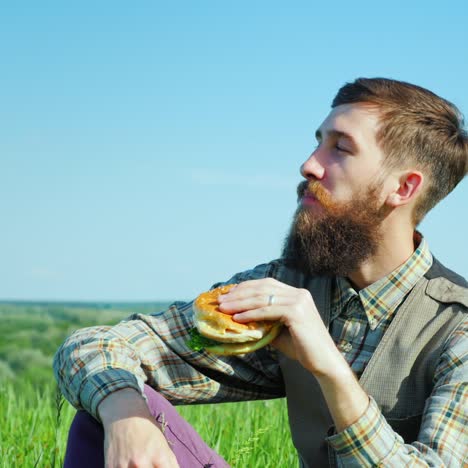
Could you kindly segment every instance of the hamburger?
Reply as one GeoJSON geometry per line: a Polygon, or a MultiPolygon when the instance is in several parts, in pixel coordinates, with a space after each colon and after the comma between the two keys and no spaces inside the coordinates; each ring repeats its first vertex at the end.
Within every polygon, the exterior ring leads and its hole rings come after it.
{"type": "Polygon", "coordinates": [[[235,284],[221,286],[201,294],[193,302],[194,320],[195,327],[190,332],[191,338],[187,343],[190,348],[199,351],[204,350],[217,355],[233,355],[249,353],[259,349],[270,343],[279,335],[282,326],[281,322],[267,321],[254,321],[246,323],[238,323],[232,319],[232,315],[223,313],[219,309],[218,297],[228,292],[235,284]]]}

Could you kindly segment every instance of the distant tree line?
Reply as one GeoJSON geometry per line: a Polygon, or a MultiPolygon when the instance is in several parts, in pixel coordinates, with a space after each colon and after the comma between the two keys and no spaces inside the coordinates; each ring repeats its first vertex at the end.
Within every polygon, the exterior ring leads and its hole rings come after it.
{"type": "Polygon", "coordinates": [[[39,303],[25,302],[0,302],[0,384],[7,382],[14,382],[16,388],[20,388],[24,384],[40,387],[50,384],[52,380],[52,359],[57,349],[67,336],[77,329],[95,325],[112,325],[134,313],[155,313],[167,307],[168,303],[155,302],[151,303],[63,303],[43,302],[39,303]]]}

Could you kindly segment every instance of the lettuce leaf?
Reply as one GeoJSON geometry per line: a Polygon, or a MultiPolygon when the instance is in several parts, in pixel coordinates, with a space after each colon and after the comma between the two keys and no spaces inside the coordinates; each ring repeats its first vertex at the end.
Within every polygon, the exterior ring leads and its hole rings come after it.
{"type": "Polygon", "coordinates": [[[195,351],[203,351],[205,348],[216,345],[220,345],[217,341],[207,338],[200,334],[197,328],[193,328],[189,330],[190,338],[186,343],[188,347],[195,351]]]}

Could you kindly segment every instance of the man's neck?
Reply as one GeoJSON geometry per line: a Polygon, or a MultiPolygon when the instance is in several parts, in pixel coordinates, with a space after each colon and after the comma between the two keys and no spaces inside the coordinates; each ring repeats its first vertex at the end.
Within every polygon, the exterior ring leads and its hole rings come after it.
{"type": "Polygon", "coordinates": [[[408,226],[405,230],[401,228],[387,231],[380,244],[377,252],[356,270],[350,274],[348,278],[358,290],[362,289],[388,275],[398,267],[407,261],[411,256],[415,249],[413,238],[414,230],[412,226],[408,226]]]}

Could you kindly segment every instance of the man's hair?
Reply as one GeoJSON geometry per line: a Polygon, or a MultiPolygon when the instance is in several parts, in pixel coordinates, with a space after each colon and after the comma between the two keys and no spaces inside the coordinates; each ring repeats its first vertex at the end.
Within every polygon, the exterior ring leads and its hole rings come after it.
{"type": "Polygon", "coordinates": [[[464,127],[463,116],[455,105],[424,88],[404,82],[381,78],[359,78],[353,82],[345,84],[338,92],[332,103],[332,108],[344,104],[361,103],[375,106],[380,116],[380,127],[377,134],[377,140],[385,155],[385,167],[390,168],[416,166],[426,177],[428,183],[416,203],[413,215],[413,221],[415,225],[419,224],[427,212],[452,191],[468,172],[468,135],[464,127]]]}

